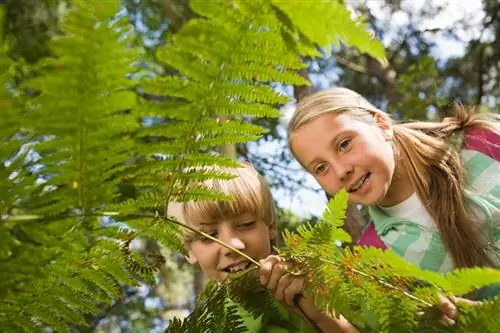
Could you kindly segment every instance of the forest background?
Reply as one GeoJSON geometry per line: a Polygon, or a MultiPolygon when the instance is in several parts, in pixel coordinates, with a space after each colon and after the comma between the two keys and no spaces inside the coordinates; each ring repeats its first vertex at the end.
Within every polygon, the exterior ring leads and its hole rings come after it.
{"type": "MultiPolygon", "coordinates": [[[[345,86],[356,90],[397,119],[436,119],[445,116],[454,102],[477,105],[480,110],[498,112],[500,104],[500,5],[496,0],[469,1],[462,0],[374,0],[370,1],[346,1],[345,5],[355,16],[364,15],[369,28],[385,47],[387,63],[383,63],[355,49],[343,47],[334,47],[319,58],[307,61],[308,67],[300,71],[300,75],[312,82],[312,86],[278,85],[274,88],[297,100],[313,91],[330,86],[345,86]]],[[[86,318],[88,327],[86,332],[163,332],[171,316],[183,316],[193,309],[196,297],[202,289],[204,278],[200,272],[186,263],[181,255],[165,250],[149,238],[136,242],[135,247],[142,251],[160,250],[167,260],[158,272],[155,285],[144,283],[137,287],[122,287],[120,300],[109,306],[103,306],[99,315],[86,318]]],[[[255,121],[270,131],[255,142],[222,147],[227,155],[252,163],[262,172],[271,186],[279,209],[283,228],[293,229],[306,218],[316,218],[323,210],[327,199],[310,178],[292,159],[286,145],[284,126],[294,107],[293,101],[282,107],[283,118],[261,119],[255,121]]],[[[6,8],[2,34],[9,42],[9,58],[24,63],[27,68],[52,54],[47,41],[60,33],[60,24],[71,5],[71,0],[4,0],[0,2],[6,8]]],[[[156,52],[170,40],[196,14],[190,9],[188,0],[122,0],[122,9],[128,16],[137,38],[134,43],[145,48],[151,59],[155,59],[156,52]]],[[[21,67],[14,77],[20,87],[32,74],[21,67]]],[[[134,197],[134,187],[121,187],[121,197],[134,197]]],[[[161,97],[144,93],[144,98],[154,100],[161,97]]]]}

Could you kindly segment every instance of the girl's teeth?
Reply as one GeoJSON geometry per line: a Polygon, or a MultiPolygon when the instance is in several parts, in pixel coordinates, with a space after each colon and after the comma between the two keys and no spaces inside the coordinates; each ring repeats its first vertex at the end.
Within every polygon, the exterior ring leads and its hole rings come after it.
{"type": "Polygon", "coordinates": [[[363,184],[367,177],[367,175],[366,175],[358,181],[355,185],[353,189],[354,190],[356,190],[363,184]]]}

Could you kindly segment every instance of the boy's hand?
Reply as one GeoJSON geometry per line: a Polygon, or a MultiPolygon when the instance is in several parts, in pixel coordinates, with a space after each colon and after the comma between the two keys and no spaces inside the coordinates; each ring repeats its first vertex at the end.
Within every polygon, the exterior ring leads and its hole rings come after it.
{"type": "Polygon", "coordinates": [[[442,314],[441,321],[442,322],[447,325],[454,325],[458,318],[459,314],[458,310],[456,306],[457,303],[462,303],[467,304],[473,306],[478,306],[482,304],[482,302],[474,301],[458,297],[453,297],[447,298],[441,295],[438,295],[440,300],[439,307],[442,314]]]}
{"type": "Polygon", "coordinates": [[[302,294],[306,286],[305,277],[294,274],[294,264],[286,261],[278,256],[272,255],[261,261],[260,276],[260,280],[262,284],[271,294],[274,298],[295,313],[300,313],[297,308],[294,302],[296,298],[302,294]]]}
{"type": "Polygon", "coordinates": [[[323,332],[340,333],[354,333],[359,331],[354,327],[342,316],[337,319],[317,309],[312,298],[304,296],[304,292],[307,286],[306,276],[297,273],[293,263],[286,260],[278,256],[272,255],[260,261],[261,265],[259,273],[261,283],[271,294],[274,298],[285,306],[290,311],[302,317],[307,321],[312,322],[316,328],[323,332]]]}

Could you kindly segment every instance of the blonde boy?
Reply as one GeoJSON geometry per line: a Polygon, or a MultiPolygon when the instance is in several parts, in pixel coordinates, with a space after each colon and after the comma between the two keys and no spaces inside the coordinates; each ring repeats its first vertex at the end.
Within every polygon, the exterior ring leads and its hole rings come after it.
{"type": "MultiPolygon", "coordinates": [[[[204,182],[205,186],[233,196],[234,201],[193,201],[169,205],[168,215],[173,216],[185,224],[200,230],[234,247],[254,259],[261,262],[262,266],[259,272],[261,281],[271,294],[293,312],[299,312],[285,300],[291,300],[302,291],[304,284],[301,279],[293,278],[286,274],[288,268],[287,263],[272,254],[272,245],[277,235],[277,218],[274,203],[268,186],[264,179],[251,165],[243,164],[241,168],[216,168],[217,171],[234,174],[235,178],[228,180],[211,180],[204,182]]],[[[249,267],[251,263],[229,249],[207,239],[202,239],[192,232],[184,231],[184,243],[188,253],[187,258],[191,264],[198,264],[207,277],[220,282],[230,275],[249,267]]],[[[300,302],[303,312],[324,332],[355,332],[356,330],[343,319],[333,319],[315,309],[310,299],[302,297],[300,302]]],[[[276,333],[288,331],[278,323],[266,322],[260,318],[255,320],[241,308],[241,314],[249,332],[261,332],[276,333]]],[[[298,332],[314,332],[313,328],[297,316],[281,307],[282,312],[286,314],[292,325],[299,328],[298,332]]]]}

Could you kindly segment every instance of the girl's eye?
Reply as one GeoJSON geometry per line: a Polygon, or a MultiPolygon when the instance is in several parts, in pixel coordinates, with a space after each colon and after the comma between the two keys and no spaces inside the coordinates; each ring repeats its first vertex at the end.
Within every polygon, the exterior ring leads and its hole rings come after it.
{"type": "Polygon", "coordinates": [[[351,146],[351,139],[345,139],[340,142],[338,146],[338,150],[341,152],[344,152],[348,150],[351,146]]]}
{"type": "Polygon", "coordinates": [[[314,169],[314,174],[319,175],[325,174],[328,169],[327,164],[325,163],[319,163],[314,169]]]}

